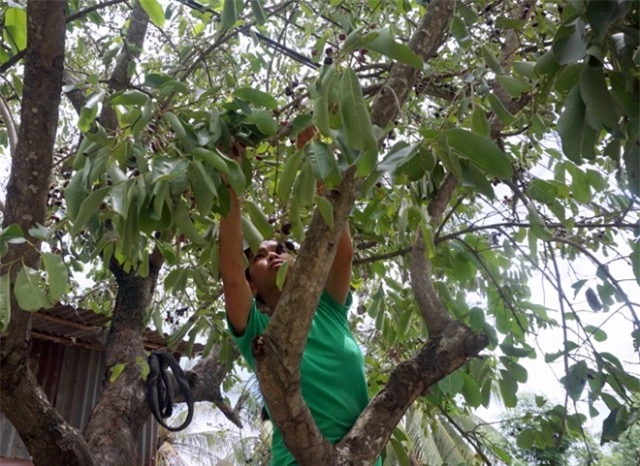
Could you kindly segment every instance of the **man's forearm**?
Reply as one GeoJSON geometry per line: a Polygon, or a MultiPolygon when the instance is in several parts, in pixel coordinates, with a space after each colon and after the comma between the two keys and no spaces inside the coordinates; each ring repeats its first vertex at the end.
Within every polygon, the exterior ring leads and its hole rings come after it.
{"type": "Polygon", "coordinates": [[[237,197],[234,191],[230,189],[231,201],[231,206],[229,214],[221,219],[219,229],[220,266],[220,270],[223,281],[239,273],[244,274],[243,242],[241,216],[241,199],[237,197]]]}

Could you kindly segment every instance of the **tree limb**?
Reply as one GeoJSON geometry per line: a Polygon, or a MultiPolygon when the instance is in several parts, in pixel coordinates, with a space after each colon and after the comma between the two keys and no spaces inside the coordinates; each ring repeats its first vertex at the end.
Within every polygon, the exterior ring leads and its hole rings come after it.
{"type": "MultiPolygon", "coordinates": [[[[64,10],[66,2],[44,2],[32,0],[27,3],[27,33],[29,40],[25,55],[24,82],[20,124],[17,143],[13,154],[11,172],[7,190],[7,201],[3,219],[5,225],[16,223],[26,232],[37,223],[44,223],[47,197],[59,111],[65,44],[64,10]]],[[[0,342],[0,404],[3,412],[17,430],[37,465],[55,464],[84,465],[94,464],[86,443],[78,431],[69,425],[48,401],[28,367],[30,342],[30,315],[19,308],[13,292],[11,296],[11,319],[8,330],[0,342]]],[[[2,274],[9,273],[12,284],[20,268],[7,266],[14,263],[37,268],[39,261],[39,240],[28,236],[29,242],[12,245],[3,260],[2,274]]]]}

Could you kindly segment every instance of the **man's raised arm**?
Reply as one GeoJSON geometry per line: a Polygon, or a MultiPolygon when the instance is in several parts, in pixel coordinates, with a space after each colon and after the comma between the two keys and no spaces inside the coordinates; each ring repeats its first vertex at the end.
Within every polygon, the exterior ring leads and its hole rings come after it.
{"type": "Polygon", "coordinates": [[[234,191],[230,188],[231,206],[229,214],[221,219],[219,229],[219,244],[220,272],[223,284],[223,290],[225,302],[225,308],[228,319],[235,333],[239,336],[244,333],[251,307],[252,294],[244,272],[245,268],[243,246],[243,240],[241,222],[241,201],[234,191]]]}

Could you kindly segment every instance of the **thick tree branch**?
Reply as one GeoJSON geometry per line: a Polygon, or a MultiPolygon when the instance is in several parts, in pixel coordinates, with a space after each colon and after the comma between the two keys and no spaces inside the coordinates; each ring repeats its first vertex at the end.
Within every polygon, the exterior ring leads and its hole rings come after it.
{"type": "MultiPolygon", "coordinates": [[[[111,368],[116,364],[125,364],[125,369],[115,381],[107,384],[98,403],[94,408],[85,431],[85,435],[97,464],[135,464],[137,439],[142,426],[150,418],[139,360],[147,360],[142,338],[146,310],[152,301],[152,296],[163,259],[159,251],[155,249],[149,257],[149,274],[145,277],[139,276],[136,271],[125,272],[121,265],[113,258],[109,265],[118,285],[118,291],[106,347],[107,367],[111,368]]],[[[113,92],[126,89],[129,83],[128,68],[141,55],[149,19],[139,1],[135,2],[129,21],[129,25],[121,52],[116,61],[116,65],[109,80],[109,87],[113,92]]],[[[104,105],[99,120],[106,130],[114,133],[119,125],[114,111],[110,106],[104,105]]]]}
{"type": "MultiPolygon", "coordinates": [[[[194,401],[206,401],[214,403],[229,420],[242,429],[242,423],[240,419],[239,414],[235,409],[231,409],[225,402],[221,392],[220,387],[230,368],[220,361],[220,345],[216,345],[212,349],[208,356],[202,359],[191,369],[185,372],[194,397],[194,401]]],[[[182,395],[178,388],[177,384],[173,384],[174,390],[174,398],[175,402],[183,402],[182,395]]],[[[240,355],[235,346],[233,346],[234,358],[240,355]]]]}
{"type": "MultiPolygon", "coordinates": [[[[383,128],[390,122],[395,120],[408,96],[408,95],[416,80],[420,71],[412,66],[396,62],[392,67],[385,85],[381,88],[372,105],[372,119],[373,123],[383,128]]],[[[433,57],[446,38],[448,29],[455,7],[455,0],[435,0],[430,3],[426,13],[418,25],[408,44],[411,49],[426,62],[433,57]]]]}
{"type": "Polygon", "coordinates": [[[386,386],[370,403],[350,431],[337,446],[338,451],[344,456],[351,459],[353,465],[371,464],[376,455],[385,445],[395,427],[411,404],[420,396],[424,395],[430,386],[465,363],[468,358],[475,356],[488,344],[487,337],[474,335],[463,325],[454,320],[441,334],[433,338],[410,360],[400,363],[391,376],[386,386]]]}
{"type": "MultiPolygon", "coordinates": [[[[44,223],[47,193],[52,166],[52,156],[58,120],[64,58],[65,31],[64,22],[64,10],[66,2],[58,1],[44,2],[32,0],[27,3],[27,43],[21,116],[17,143],[12,159],[11,173],[7,190],[7,202],[4,214],[4,226],[16,223],[26,232],[37,223],[44,223]]],[[[85,441],[75,429],[68,425],[48,401],[28,367],[30,315],[19,308],[14,293],[11,293],[11,319],[7,334],[1,340],[0,404],[4,413],[17,430],[37,465],[55,464],[82,465],[94,464],[85,441]]],[[[11,246],[2,264],[17,264],[2,267],[1,274],[10,273],[12,283],[21,265],[38,268],[39,258],[39,240],[29,237],[30,242],[11,246]]]]}
{"type": "Polygon", "coordinates": [[[344,175],[341,183],[337,189],[330,192],[328,196],[333,205],[335,226],[332,230],[324,221],[321,215],[316,211],[302,243],[293,274],[287,281],[281,297],[265,332],[254,341],[253,353],[257,363],[257,373],[262,391],[271,410],[273,420],[280,429],[285,442],[300,464],[315,464],[318,457],[326,458],[326,464],[336,464],[331,458],[335,456],[335,450],[320,433],[302,396],[300,389],[300,362],[313,316],[337,246],[339,237],[355,199],[356,180],[354,176],[355,169],[349,169],[344,175]]]}

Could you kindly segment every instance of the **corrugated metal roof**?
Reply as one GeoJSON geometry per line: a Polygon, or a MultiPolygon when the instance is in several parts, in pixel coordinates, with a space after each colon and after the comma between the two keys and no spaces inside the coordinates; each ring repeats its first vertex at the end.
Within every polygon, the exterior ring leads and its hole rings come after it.
{"type": "MultiPolygon", "coordinates": [[[[93,408],[97,402],[102,391],[106,367],[104,351],[50,342],[34,342],[31,356],[38,361],[32,365],[36,378],[45,382],[45,390],[56,389],[54,404],[59,413],[73,426],[81,431],[85,429],[93,408]],[[61,358],[61,364],[50,367],[46,362],[50,359],[49,355],[54,355],[54,359],[61,358]],[[54,372],[58,373],[57,381],[54,386],[54,372]]],[[[29,459],[30,456],[19,436],[9,421],[0,412],[0,457],[29,459]]],[[[152,466],[155,460],[158,426],[149,414],[149,418],[139,435],[136,466],[152,466]]],[[[0,464],[4,464],[4,458],[0,464]]]]}
{"type": "MultiPolygon", "coordinates": [[[[32,317],[32,338],[50,341],[93,349],[103,349],[107,334],[110,321],[110,317],[96,313],[89,309],[77,308],[69,305],[57,304],[52,308],[34,313],[32,317]]],[[[148,329],[144,335],[144,345],[147,350],[167,349],[168,334],[160,335],[154,331],[148,329]]],[[[201,344],[195,343],[193,347],[192,354],[200,354],[205,347],[201,344]]],[[[176,349],[177,352],[184,354],[187,346],[186,342],[181,342],[176,349]]]]}

